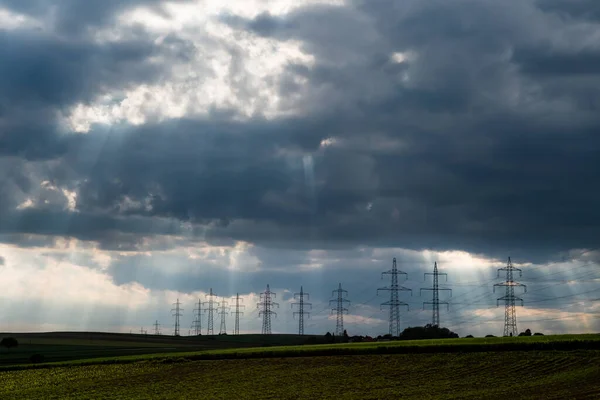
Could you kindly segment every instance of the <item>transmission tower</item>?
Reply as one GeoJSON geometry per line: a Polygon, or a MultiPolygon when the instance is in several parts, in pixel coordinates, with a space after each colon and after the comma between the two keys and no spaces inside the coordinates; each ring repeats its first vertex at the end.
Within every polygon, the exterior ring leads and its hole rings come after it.
{"type": "Polygon", "coordinates": [[[276,297],[276,293],[270,291],[269,285],[267,284],[266,291],[260,294],[260,298],[261,302],[257,303],[257,308],[263,307],[259,314],[259,316],[263,315],[262,334],[271,334],[271,315],[278,315],[270,309],[273,307],[279,307],[279,304],[272,301],[272,299],[276,297]]]}
{"type": "Polygon", "coordinates": [[[159,325],[158,320],[156,320],[154,326],[153,324],[154,328],[154,334],[156,335],[160,335],[160,323],[159,325]]]}
{"type": "Polygon", "coordinates": [[[237,293],[235,297],[235,309],[234,314],[235,316],[234,335],[239,335],[239,316],[244,314],[240,310],[240,308],[246,307],[239,302],[244,300],[239,298],[239,293],[237,293]]]}
{"type": "Polygon", "coordinates": [[[213,292],[211,287],[210,292],[206,296],[209,300],[202,304],[209,306],[203,309],[208,313],[207,331],[207,335],[214,335],[214,317],[215,303],[217,303],[213,298],[217,296],[213,292]]]}
{"type": "Polygon", "coordinates": [[[348,312],[348,308],[344,308],[344,304],[348,303],[349,306],[350,301],[345,298],[347,296],[348,292],[341,287],[341,283],[339,283],[339,287],[332,292],[332,297],[338,297],[329,301],[331,305],[331,302],[336,302],[336,308],[333,308],[331,312],[336,311],[337,316],[336,329],[336,335],[342,336],[344,331],[343,322],[343,315],[348,312]]]}
{"type": "Polygon", "coordinates": [[[180,304],[181,304],[177,298],[177,302],[172,304],[176,307],[170,311],[175,312],[171,315],[175,317],[175,327],[174,336],[180,336],[180,324],[179,317],[183,315],[180,312],[184,310],[180,308],[180,304]]]}
{"type": "Polygon", "coordinates": [[[200,299],[199,298],[197,305],[197,307],[193,310],[196,316],[195,320],[193,321],[192,328],[195,335],[197,336],[201,335],[202,325],[201,321],[202,319],[202,303],[200,299]]]}
{"type": "Polygon", "coordinates": [[[434,269],[433,273],[424,273],[424,280],[428,274],[433,276],[433,288],[420,288],[420,294],[424,290],[428,290],[433,292],[433,297],[431,302],[423,302],[423,308],[428,304],[432,305],[433,312],[432,323],[433,326],[440,326],[439,307],[440,304],[446,304],[449,311],[449,303],[444,301],[440,303],[439,296],[439,291],[450,291],[450,296],[453,290],[445,288],[439,289],[439,276],[442,275],[447,279],[447,273],[438,273],[437,261],[434,264],[434,269]]]}
{"type": "Polygon", "coordinates": [[[391,275],[391,286],[377,289],[377,294],[381,291],[390,291],[390,300],[381,304],[381,309],[385,306],[389,306],[389,334],[393,337],[398,337],[400,333],[400,306],[410,307],[407,303],[399,301],[399,291],[411,291],[412,296],[412,289],[401,286],[398,283],[398,275],[407,275],[406,273],[397,269],[397,265],[396,258],[393,258],[393,262],[392,269],[382,273],[382,280],[385,275],[391,275]]]}
{"type": "Polygon", "coordinates": [[[228,303],[224,300],[226,299],[222,299],[222,300],[219,307],[219,313],[221,317],[220,324],[220,328],[219,335],[227,334],[226,333],[226,318],[225,318],[228,313],[227,311],[229,310],[228,303]]]}
{"type": "Polygon", "coordinates": [[[509,256],[507,266],[498,269],[498,277],[500,276],[500,272],[506,271],[506,281],[494,285],[494,293],[497,286],[499,287],[504,286],[506,291],[504,296],[497,299],[497,307],[502,299],[505,303],[505,313],[504,336],[517,336],[518,334],[516,317],[515,302],[520,300],[522,307],[524,303],[523,299],[515,296],[514,291],[514,287],[523,287],[525,294],[527,290],[526,285],[513,281],[513,275],[515,271],[519,273],[519,276],[522,276],[522,270],[514,267],[509,256]]]}
{"type": "Polygon", "coordinates": [[[304,301],[304,297],[309,298],[309,294],[304,292],[303,293],[303,288],[301,285],[301,289],[300,293],[295,293],[294,298],[300,300],[296,303],[292,303],[290,307],[298,306],[298,311],[293,313],[294,318],[297,314],[299,317],[299,335],[304,335],[304,315],[310,316],[310,312],[305,311],[305,307],[311,308],[312,304],[304,301]]]}

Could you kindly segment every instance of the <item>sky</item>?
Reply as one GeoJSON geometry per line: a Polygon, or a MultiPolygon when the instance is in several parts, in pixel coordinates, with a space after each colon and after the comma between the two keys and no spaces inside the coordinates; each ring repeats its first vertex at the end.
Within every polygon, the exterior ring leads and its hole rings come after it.
{"type": "MultiPolygon", "coordinates": [[[[269,284],[279,305],[271,325],[274,333],[297,333],[291,306],[300,287],[311,296],[312,311],[304,332],[321,335],[336,328],[329,301],[340,283],[351,301],[344,323],[349,334],[376,335],[388,333],[388,310],[379,306],[390,298],[376,290],[391,283],[381,273],[390,269],[395,256],[404,286],[401,329],[432,321],[429,292],[433,262],[448,276],[440,278],[441,295],[441,324],[461,335],[503,334],[503,287],[493,289],[506,278],[497,272],[510,258],[523,275],[514,278],[528,287],[515,289],[525,306],[517,309],[519,331],[554,333],[600,332],[600,191],[597,186],[600,176],[600,4],[595,0],[170,0],[0,0],[0,327],[0,331],[150,331],[157,320],[163,334],[173,334],[172,303],[182,302],[181,334],[189,334],[196,304],[212,289],[220,301],[239,294],[245,306],[240,332],[260,332],[259,295],[269,284]]],[[[225,327],[231,333],[234,318],[228,314],[225,327]]]]}

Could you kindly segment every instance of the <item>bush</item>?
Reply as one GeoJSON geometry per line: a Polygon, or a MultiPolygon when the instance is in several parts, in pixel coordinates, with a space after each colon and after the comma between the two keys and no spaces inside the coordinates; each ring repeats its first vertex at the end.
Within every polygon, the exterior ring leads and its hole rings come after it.
{"type": "Polygon", "coordinates": [[[468,335],[464,338],[474,338],[474,336],[472,335],[468,335]]]}
{"type": "Polygon", "coordinates": [[[34,354],[30,357],[30,361],[33,363],[40,363],[44,361],[44,356],[40,354],[34,354]]]}
{"type": "Polygon", "coordinates": [[[534,336],[544,336],[544,334],[539,332],[537,332],[532,335],[534,336]]]}
{"type": "Polygon", "coordinates": [[[488,338],[492,338],[496,336],[489,334],[491,335],[487,335],[484,337],[488,338]]]}

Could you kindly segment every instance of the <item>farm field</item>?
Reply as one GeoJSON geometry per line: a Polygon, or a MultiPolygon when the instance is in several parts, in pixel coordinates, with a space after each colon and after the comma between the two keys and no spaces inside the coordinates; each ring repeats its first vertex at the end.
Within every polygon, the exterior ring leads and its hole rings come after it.
{"type": "Polygon", "coordinates": [[[121,356],[132,356],[157,353],[166,354],[181,352],[195,352],[208,350],[264,346],[296,345],[304,343],[308,337],[301,337],[297,335],[273,335],[266,337],[261,335],[185,336],[178,337],[162,335],[149,335],[85,332],[52,332],[48,333],[30,333],[0,334],[0,338],[5,337],[14,337],[19,341],[19,347],[9,349],[0,348],[0,367],[8,365],[27,364],[32,354],[41,354],[46,362],[67,362],[71,360],[102,358],[121,356]]]}
{"type": "Polygon", "coordinates": [[[164,336],[144,337],[140,335],[120,335],[102,334],[87,341],[77,336],[59,334],[43,336],[25,340],[20,336],[20,343],[24,343],[17,348],[0,350],[0,370],[12,369],[41,368],[59,365],[121,364],[141,361],[175,359],[179,362],[204,360],[325,356],[348,355],[479,352],[535,351],[546,350],[600,350],[600,334],[539,336],[506,338],[475,338],[347,343],[312,345],[296,345],[306,341],[307,337],[292,335],[272,335],[268,336],[254,335],[186,337],[170,337],[164,336]],[[44,355],[44,364],[32,364],[28,358],[35,353],[44,355]]]}
{"type": "Polygon", "coordinates": [[[382,399],[387,398],[442,399],[493,399],[497,398],[526,399],[591,399],[600,397],[600,351],[563,351],[485,353],[360,355],[289,358],[188,361],[174,358],[124,364],[77,366],[0,372],[0,398],[5,399],[147,399],[151,398],[172,399],[297,399],[302,398],[337,399],[382,399]]]}

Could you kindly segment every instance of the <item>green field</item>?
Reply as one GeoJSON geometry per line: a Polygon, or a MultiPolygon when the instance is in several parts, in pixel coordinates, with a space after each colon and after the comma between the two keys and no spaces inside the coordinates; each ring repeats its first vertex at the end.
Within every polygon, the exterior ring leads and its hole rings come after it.
{"type": "Polygon", "coordinates": [[[355,399],[413,398],[418,399],[506,399],[590,399],[600,397],[600,351],[581,351],[569,352],[547,351],[534,352],[369,355],[175,362],[175,359],[116,365],[98,365],[4,372],[0,373],[0,399],[152,399],[355,399]]]}
{"type": "Polygon", "coordinates": [[[158,353],[165,354],[183,352],[195,352],[218,349],[289,345],[296,345],[304,343],[310,336],[286,335],[275,335],[267,336],[259,335],[187,336],[179,337],[167,336],[88,332],[53,332],[49,333],[32,333],[0,334],[0,338],[9,336],[18,339],[19,347],[10,349],[0,348],[0,367],[18,364],[29,364],[30,357],[34,354],[42,354],[46,362],[63,362],[74,360],[101,358],[107,358],[119,356],[131,356],[158,353]]]}
{"type": "Polygon", "coordinates": [[[307,338],[294,335],[260,335],[181,337],[88,333],[52,333],[48,334],[15,334],[20,343],[19,347],[2,351],[3,364],[0,368],[0,399],[119,399],[192,399],[196,398],[217,399],[299,399],[308,398],[375,399],[398,398],[433,399],[437,398],[478,399],[487,398],[535,399],[600,398],[600,334],[576,335],[400,341],[311,345],[301,345],[307,338]],[[27,358],[32,350],[43,350],[49,355],[49,363],[31,364],[27,358]]]}

